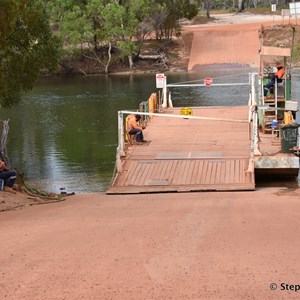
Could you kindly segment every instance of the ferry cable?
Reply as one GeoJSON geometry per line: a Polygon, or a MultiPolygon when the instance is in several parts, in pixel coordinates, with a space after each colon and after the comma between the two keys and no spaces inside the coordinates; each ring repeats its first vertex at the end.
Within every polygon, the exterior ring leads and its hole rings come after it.
{"type": "MultiPolygon", "coordinates": [[[[221,79],[225,78],[234,77],[245,75],[249,75],[249,73],[239,73],[241,74],[229,75],[216,77],[212,77],[212,79],[221,79]]],[[[204,78],[203,78],[201,79],[200,79],[188,81],[173,83],[172,84],[172,85],[176,85],[185,84],[196,82],[203,82],[204,78]]]]}

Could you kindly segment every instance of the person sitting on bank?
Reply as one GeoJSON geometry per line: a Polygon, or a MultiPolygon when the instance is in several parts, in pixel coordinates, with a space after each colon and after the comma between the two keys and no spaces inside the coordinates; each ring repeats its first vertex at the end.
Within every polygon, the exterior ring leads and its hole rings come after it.
{"type": "Polygon", "coordinates": [[[0,161],[0,179],[3,179],[4,181],[4,186],[10,187],[12,188],[14,184],[16,179],[17,173],[15,170],[10,170],[7,168],[5,163],[1,160],[0,161]]]}
{"type": "Polygon", "coordinates": [[[283,64],[278,63],[276,64],[277,70],[278,71],[274,74],[273,75],[270,82],[264,86],[264,97],[266,97],[267,96],[269,91],[270,91],[270,94],[273,94],[273,91],[276,79],[277,79],[277,83],[281,83],[282,81],[282,79],[285,73],[285,71],[282,65],[283,64]]]}
{"type": "Polygon", "coordinates": [[[129,135],[136,135],[136,142],[137,144],[141,144],[146,141],[143,136],[143,129],[145,129],[145,127],[139,125],[139,121],[141,120],[141,116],[139,115],[134,115],[134,117],[130,118],[129,118],[127,126],[127,131],[129,135]]]}

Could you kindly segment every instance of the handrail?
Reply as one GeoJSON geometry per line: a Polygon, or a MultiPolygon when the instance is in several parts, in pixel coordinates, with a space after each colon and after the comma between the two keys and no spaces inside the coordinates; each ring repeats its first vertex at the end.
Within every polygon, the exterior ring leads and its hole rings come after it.
{"type": "Polygon", "coordinates": [[[119,111],[119,113],[126,114],[135,114],[152,116],[167,117],[175,118],[188,119],[210,120],[221,121],[229,122],[244,123],[248,123],[248,120],[236,119],[217,118],[209,117],[194,116],[180,115],[167,114],[155,113],[147,113],[143,112],[131,111],[123,110],[125,111],[119,111]]]}
{"type": "Polygon", "coordinates": [[[259,151],[258,140],[259,142],[258,133],[258,108],[256,99],[255,82],[255,73],[251,73],[251,87],[249,101],[249,123],[251,135],[250,154],[250,156],[248,168],[247,172],[254,172],[255,164],[255,155],[261,155],[261,152],[259,151]]]}
{"type": "MultiPolygon", "coordinates": [[[[248,83],[214,83],[208,87],[225,86],[247,86],[250,84],[248,83]]],[[[207,85],[203,84],[167,84],[167,87],[207,87],[207,85]]]]}

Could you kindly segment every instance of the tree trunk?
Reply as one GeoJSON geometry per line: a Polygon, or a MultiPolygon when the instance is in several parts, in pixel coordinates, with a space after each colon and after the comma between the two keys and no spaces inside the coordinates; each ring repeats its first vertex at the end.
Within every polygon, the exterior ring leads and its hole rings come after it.
{"type": "Polygon", "coordinates": [[[244,0],[238,0],[238,11],[239,13],[243,12],[244,8],[244,0]]]}
{"type": "Polygon", "coordinates": [[[108,56],[108,60],[105,66],[105,73],[108,74],[108,68],[111,61],[111,51],[112,45],[111,47],[111,42],[109,42],[108,56]]]}
{"type": "Polygon", "coordinates": [[[141,50],[142,47],[145,40],[146,34],[143,34],[141,37],[141,38],[138,44],[138,48],[136,57],[139,57],[141,50]]]}
{"type": "Polygon", "coordinates": [[[128,55],[129,63],[129,65],[130,71],[133,67],[133,63],[132,54],[130,55],[128,55]]]}
{"type": "Polygon", "coordinates": [[[206,11],[206,14],[207,18],[210,18],[210,1],[212,0],[205,0],[204,3],[206,11]]]}
{"type": "Polygon", "coordinates": [[[2,131],[0,143],[0,157],[2,161],[4,161],[7,167],[10,168],[10,164],[9,159],[7,154],[6,143],[9,130],[9,126],[8,124],[9,120],[5,120],[3,121],[2,122],[2,131]]]}
{"type": "Polygon", "coordinates": [[[207,18],[210,18],[210,12],[208,8],[206,11],[206,14],[207,18]]]}

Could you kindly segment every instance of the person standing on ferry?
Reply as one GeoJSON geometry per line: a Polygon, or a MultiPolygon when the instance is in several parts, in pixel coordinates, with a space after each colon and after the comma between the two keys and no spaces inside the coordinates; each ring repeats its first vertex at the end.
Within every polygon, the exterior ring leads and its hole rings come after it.
{"type": "Polygon", "coordinates": [[[277,78],[277,83],[281,83],[282,81],[282,79],[285,73],[285,71],[281,63],[277,63],[276,65],[277,69],[277,72],[274,74],[273,75],[270,82],[264,86],[264,97],[266,97],[267,96],[269,91],[270,91],[270,94],[273,94],[273,91],[276,80],[277,78]]]}

